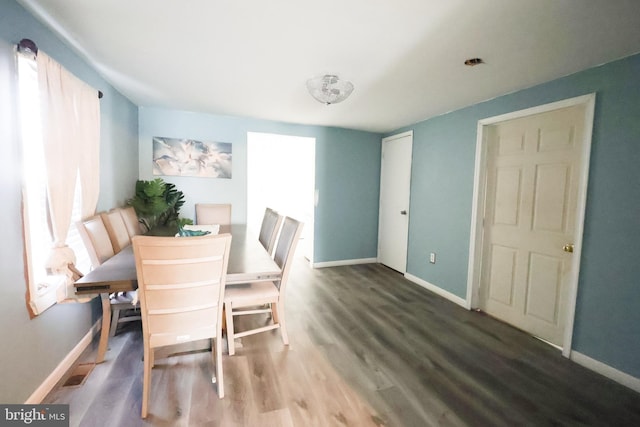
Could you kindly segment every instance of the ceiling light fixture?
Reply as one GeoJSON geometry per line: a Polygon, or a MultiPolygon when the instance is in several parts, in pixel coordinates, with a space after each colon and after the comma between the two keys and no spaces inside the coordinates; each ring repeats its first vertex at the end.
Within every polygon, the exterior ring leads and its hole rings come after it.
{"type": "Polygon", "coordinates": [[[339,79],[337,75],[328,75],[315,77],[308,80],[306,84],[309,92],[315,99],[324,104],[327,105],[338,103],[344,101],[352,92],[354,88],[353,84],[348,81],[339,79]]]}

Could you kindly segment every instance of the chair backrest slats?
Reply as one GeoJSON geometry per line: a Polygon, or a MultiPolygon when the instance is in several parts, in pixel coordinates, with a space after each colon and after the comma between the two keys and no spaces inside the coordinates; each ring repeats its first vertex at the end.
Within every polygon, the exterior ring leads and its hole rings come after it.
{"type": "Polygon", "coordinates": [[[143,335],[152,348],[167,345],[199,339],[217,337],[221,326],[223,296],[231,237],[228,233],[194,237],[171,237],[137,236],[133,238],[143,325],[143,335]]]}

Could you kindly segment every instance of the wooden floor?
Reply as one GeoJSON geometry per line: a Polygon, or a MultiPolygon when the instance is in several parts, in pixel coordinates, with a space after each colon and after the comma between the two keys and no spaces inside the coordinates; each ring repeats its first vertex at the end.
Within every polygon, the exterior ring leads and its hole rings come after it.
{"type": "MultiPolygon", "coordinates": [[[[408,281],[396,272],[375,264],[312,270],[299,259],[292,270],[288,291],[287,312],[291,344],[289,348],[283,347],[278,330],[243,338],[235,356],[223,355],[226,395],[221,401],[210,379],[214,371],[210,352],[193,352],[158,360],[152,375],[150,414],[144,422],[140,417],[142,381],[142,343],[139,322],[126,323],[117,336],[111,339],[105,363],[95,367],[82,386],[55,388],[45,403],[70,403],[71,426],[340,426],[513,426],[580,425],[607,426],[640,426],[640,395],[562,357],[559,351],[517,330],[480,313],[465,310],[408,281]]],[[[95,345],[81,357],[81,362],[89,361],[95,354],[95,345]]]]}

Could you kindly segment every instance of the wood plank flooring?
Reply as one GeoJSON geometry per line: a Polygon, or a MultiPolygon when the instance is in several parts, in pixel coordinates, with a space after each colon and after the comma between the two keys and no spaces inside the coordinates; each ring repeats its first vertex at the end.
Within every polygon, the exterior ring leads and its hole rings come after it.
{"type": "MultiPolygon", "coordinates": [[[[235,356],[223,355],[226,397],[220,400],[210,379],[214,369],[210,351],[193,351],[158,360],[153,371],[149,418],[140,419],[142,383],[142,341],[139,321],[123,324],[117,336],[111,339],[105,363],[97,365],[81,387],[58,387],[46,398],[46,403],[70,403],[71,426],[305,426],[552,426],[557,425],[640,426],[640,394],[588,370],[562,357],[559,351],[515,329],[480,313],[467,311],[404,279],[400,274],[376,264],[317,269],[313,271],[300,258],[292,270],[287,296],[287,316],[291,346],[283,347],[278,330],[243,338],[235,356]]],[[[96,345],[84,353],[79,362],[90,361],[95,355],[96,345]]],[[[266,322],[266,315],[256,321],[266,322]]]]}

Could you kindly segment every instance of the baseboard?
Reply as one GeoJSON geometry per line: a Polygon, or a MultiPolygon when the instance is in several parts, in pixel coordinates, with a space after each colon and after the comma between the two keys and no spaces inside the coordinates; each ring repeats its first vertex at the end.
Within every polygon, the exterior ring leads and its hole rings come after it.
{"type": "Polygon", "coordinates": [[[365,258],[363,259],[356,259],[346,260],[332,261],[313,263],[312,268],[322,268],[331,267],[352,265],[363,264],[378,263],[377,258],[365,258]]]}
{"type": "Polygon", "coordinates": [[[466,309],[469,309],[469,306],[466,300],[439,287],[435,285],[406,272],[405,278],[426,289],[444,298],[461,306],[466,309]]]}
{"type": "Polygon", "coordinates": [[[25,402],[25,404],[38,404],[42,402],[44,398],[48,395],[62,378],[66,374],[83,352],[90,344],[93,338],[100,328],[101,324],[101,320],[100,318],[80,341],[67,355],[53,371],[25,402]]]}
{"type": "MultiPolygon", "coordinates": [[[[635,391],[640,393],[640,379],[626,373],[618,370],[602,362],[596,360],[576,351],[571,351],[570,359],[579,364],[585,367],[625,386],[635,391]]],[[[470,309],[466,300],[457,296],[415,276],[408,273],[404,276],[409,280],[424,288],[429,290],[467,309],[470,309]]]]}
{"type": "MultiPolygon", "coordinates": [[[[578,352],[572,351],[570,357],[571,360],[589,369],[615,381],[635,391],[640,393],[640,378],[637,378],[578,352]]],[[[409,280],[469,310],[469,307],[466,300],[459,297],[432,284],[408,273],[404,276],[409,280]]]]}
{"type": "Polygon", "coordinates": [[[640,393],[640,379],[626,373],[618,370],[604,363],[591,358],[581,353],[575,351],[571,351],[570,359],[579,364],[619,383],[635,391],[640,393]]]}

